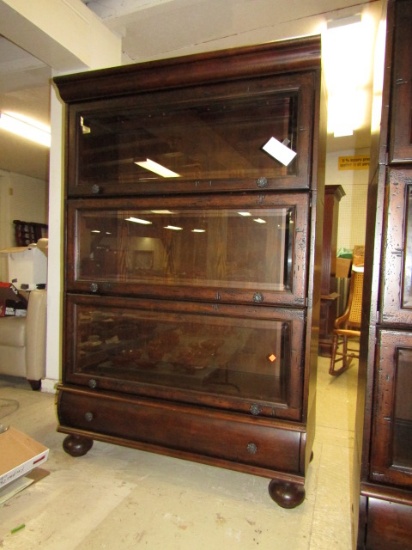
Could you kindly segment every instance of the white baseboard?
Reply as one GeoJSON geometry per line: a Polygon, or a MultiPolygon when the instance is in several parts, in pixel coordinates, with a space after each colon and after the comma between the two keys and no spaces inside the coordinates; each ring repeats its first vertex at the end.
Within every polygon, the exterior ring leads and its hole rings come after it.
{"type": "Polygon", "coordinates": [[[45,378],[46,379],[42,379],[41,387],[41,391],[47,393],[56,393],[56,385],[61,382],[60,381],[55,379],[45,378]]]}

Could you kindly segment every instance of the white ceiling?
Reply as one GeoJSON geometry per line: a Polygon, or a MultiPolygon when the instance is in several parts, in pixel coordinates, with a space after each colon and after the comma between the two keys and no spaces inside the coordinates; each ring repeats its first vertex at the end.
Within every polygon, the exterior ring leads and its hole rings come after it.
{"type": "MultiPolygon", "coordinates": [[[[318,33],[321,22],[358,13],[365,7],[380,15],[381,0],[81,0],[112,32],[122,37],[123,63],[139,62],[270,41],[318,33]]],[[[35,116],[46,123],[49,118],[49,87],[51,68],[0,35],[0,109],[17,110],[25,114],[35,116]]],[[[0,131],[0,169],[24,174],[47,180],[48,151],[0,131]]],[[[355,133],[354,137],[329,140],[329,146],[336,150],[368,146],[368,130],[355,133]]]]}

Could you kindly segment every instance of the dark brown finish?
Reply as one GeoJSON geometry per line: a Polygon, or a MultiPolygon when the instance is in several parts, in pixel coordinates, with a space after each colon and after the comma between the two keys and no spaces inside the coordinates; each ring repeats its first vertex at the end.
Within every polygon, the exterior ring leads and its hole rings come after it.
{"type": "Polygon", "coordinates": [[[46,224],[32,222],[28,222],[19,220],[13,220],[14,227],[15,233],[15,245],[18,247],[24,247],[37,242],[41,238],[47,237],[48,231],[48,225],[46,224]]]}
{"type": "Polygon", "coordinates": [[[412,260],[411,237],[412,144],[411,125],[411,83],[412,73],[411,44],[412,2],[408,0],[389,0],[387,14],[387,36],[381,131],[372,151],[368,205],[363,310],[354,465],[361,484],[354,491],[359,490],[359,522],[356,548],[372,550],[389,549],[398,550],[410,547],[412,538],[412,412],[411,404],[412,368],[411,264],[412,260]]]}
{"type": "Polygon", "coordinates": [[[63,448],[75,457],[86,453],[95,439],[271,478],[270,495],[281,506],[292,509],[305,498],[304,482],[314,440],[316,367],[318,343],[323,176],[317,165],[323,162],[323,118],[320,114],[320,39],[315,37],[57,78],[55,82],[68,105],[67,128],[65,311],[63,380],[58,393],[59,431],[68,434],[63,448]],[[268,138],[285,139],[297,156],[286,166],[261,150],[268,138]],[[147,158],[174,170],[165,177],[149,172],[139,164],[147,158]]]}
{"type": "Polygon", "coordinates": [[[89,438],[78,435],[71,435],[66,437],[63,443],[63,447],[65,451],[73,457],[77,457],[85,455],[92,448],[93,444],[93,440],[89,438]]]}
{"type": "Polygon", "coordinates": [[[276,74],[311,71],[318,66],[319,56],[319,37],[315,36],[297,40],[291,40],[270,44],[232,49],[133,65],[128,65],[112,69],[85,72],[74,75],[56,77],[55,81],[62,99],[67,103],[71,103],[116,97],[134,96],[139,93],[166,89],[166,90],[197,86],[218,82],[227,82],[244,78],[259,78],[269,75],[276,74]]]}
{"type": "Polygon", "coordinates": [[[133,199],[87,199],[71,200],[68,206],[68,262],[67,285],[70,292],[89,292],[91,284],[97,284],[99,294],[114,295],[140,295],[164,298],[254,304],[258,292],[263,304],[304,306],[307,294],[307,257],[309,198],[307,194],[268,191],[258,197],[252,193],[237,195],[208,195],[184,197],[141,197],[133,199]],[[140,261],[130,255],[135,241],[149,238],[157,240],[174,252],[173,263],[176,276],[172,275],[169,261],[160,266],[160,260],[146,258],[142,249],[140,261]],[[203,234],[165,231],[167,225],[202,228],[203,234]],[[102,231],[79,246],[75,236],[98,228],[102,231]],[[150,222],[150,226],[126,221],[132,215],[150,222]],[[230,255],[230,262],[224,267],[219,259],[223,255],[230,255]],[[152,210],[169,210],[170,214],[153,214],[152,210]],[[280,259],[277,252],[281,247],[285,248],[284,259],[280,259]],[[249,215],[246,221],[237,211],[246,211],[249,215]],[[262,225],[269,228],[267,232],[262,232],[262,225]],[[262,223],[255,223],[250,219],[260,219],[262,223]],[[226,242],[222,242],[222,234],[226,234],[226,242]],[[245,266],[245,258],[251,263],[245,266]],[[265,257],[265,265],[259,259],[265,257]]]}
{"type": "Polygon", "coordinates": [[[346,195],[341,185],[326,185],[325,190],[324,213],[323,237],[322,246],[323,250],[322,259],[321,284],[320,328],[319,337],[319,355],[323,356],[330,357],[332,347],[334,322],[337,316],[337,308],[339,295],[337,291],[336,270],[337,244],[337,239],[339,212],[339,202],[346,195]]]}
{"type": "Polygon", "coordinates": [[[397,16],[396,21],[396,31],[393,38],[394,42],[393,72],[391,82],[391,109],[389,145],[389,160],[390,164],[399,163],[410,163],[412,160],[412,115],[411,108],[412,84],[410,76],[411,72],[410,45],[406,39],[409,35],[412,27],[412,4],[406,0],[397,2],[400,5],[398,13],[402,12],[402,16],[397,16]]]}

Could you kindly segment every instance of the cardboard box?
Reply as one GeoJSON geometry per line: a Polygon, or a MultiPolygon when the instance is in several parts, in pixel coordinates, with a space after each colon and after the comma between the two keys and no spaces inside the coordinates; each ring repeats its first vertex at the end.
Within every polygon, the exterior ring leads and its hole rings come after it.
{"type": "Polygon", "coordinates": [[[350,275],[350,273],[352,261],[351,259],[343,258],[338,258],[340,257],[336,258],[336,275],[335,273],[336,278],[348,278],[350,275]]]}
{"type": "Polygon", "coordinates": [[[27,299],[19,294],[12,284],[8,283],[0,282],[0,317],[11,316],[17,315],[22,317],[26,316],[27,310],[27,299]]]}
{"type": "Polygon", "coordinates": [[[8,280],[12,283],[19,289],[32,290],[36,288],[40,288],[45,286],[47,282],[47,257],[44,252],[35,245],[31,245],[27,247],[17,247],[0,250],[0,253],[8,256],[8,280]]]}
{"type": "Polygon", "coordinates": [[[22,432],[10,427],[0,433],[0,489],[4,486],[43,464],[48,458],[49,449],[22,432]]]}

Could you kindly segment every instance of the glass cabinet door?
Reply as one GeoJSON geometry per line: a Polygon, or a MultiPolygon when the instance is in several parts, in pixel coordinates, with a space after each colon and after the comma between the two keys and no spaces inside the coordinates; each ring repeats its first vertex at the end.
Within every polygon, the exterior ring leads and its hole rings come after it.
{"type": "Polygon", "coordinates": [[[314,99],[312,74],[296,76],[263,78],[143,94],[126,99],[103,100],[70,106],[69,116],[70,126],[68,188],[70,195],[98,194],[110,195],[224,191],[237,189],[276,188],[310,188],[310,148],[313,129],[311,123],[314,99]]]}
{"type": "Polygon", "coordinates": [[[255,415],[277,416],[299,420],[302,386],[300,379],[303,357],[304,312],[285,309],[262,308],[258,316],[254,307],[222,305],[218,308],[212,305],[165,301],[140,300],[123,298],[103,297],[96,303],[96,298],[76,295],[68,297],[65,329],[70,343],[66,348],[65,382],[71,382],[102,390],[113,390],[243,411],[255,415]]]}
{"type": "Polygon", "coordinates": [[[378,354],[377,359],[379,367],[376,371],[377,381],[376,400],[372,440],[371,465],[371,475],[373,480],[403,486],[412,487],[412,402],[411,398],[412,388],[412,333],[400,331],[381,330],[378,337],[378,354]]]}
{"type": "Polygon", "coordinates": [[[401,323],[412,324],[412,169],[390,169],[388,186],[386,207],[388,211],[384,238],[383,259],[383,286],[381,296],[381,309],[382,323],[401,323]]]}
{"type": "Polygon", "coordinates": [[[412,57],[410,46],[410,33],[412,26],[412,4],[408,1],[397,1],[395,5],[396,15],[396,31],[394,34],[394,51],[398,53],[393,58],[393,67],[391,111],[390,142],[390,147],[389,158],[391,163],[398,162],[410,162],[412,158],[412,57]]]}
{"type": "Polygon", "coordinates": [[[68,256],[67,269],[69,290],[105,294],[122,294],[170,298],[263,304],[281,303],[301,306],[305,304],[308,236],[308,198],[306,194],[278,194],[257,195],[184,197],[125,199],[94,199],[70,201],[68,212],[68,256]]]}

